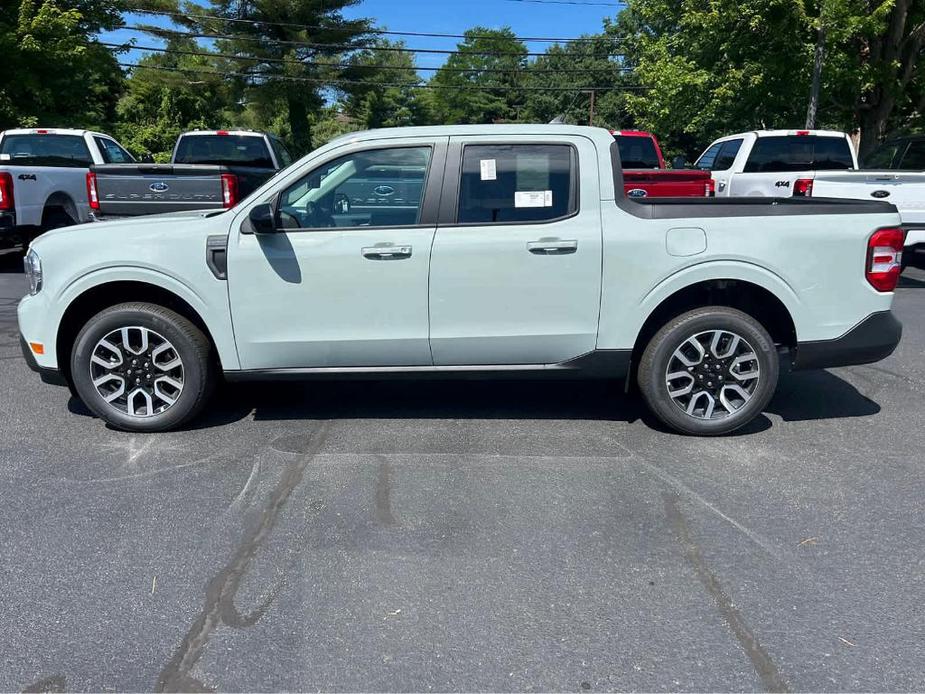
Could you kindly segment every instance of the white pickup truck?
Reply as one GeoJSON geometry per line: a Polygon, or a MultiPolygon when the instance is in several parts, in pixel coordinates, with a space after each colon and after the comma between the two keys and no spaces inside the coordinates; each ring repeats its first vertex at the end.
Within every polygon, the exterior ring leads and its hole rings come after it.
{"type": "Polygon", "coordinates": [[[888,201],[897,207],[907,233],[905,248],[907,254],[925,243],[925,172],[903,172],[881,168],[860,170],[856,154],[848,136],[843,132],[816,130],[767,130],[731,135],[717,140],[708,147],[696,162],[695,167],[712,171],[717,197],[816,197],[888,201]]]}
{"type": "Polygon", "coordinates": [[[89,206],[87,198],[87,173],[91,165],[109,163],[129,163],[134,161],[130,154],[109,135],[83,130],[37,128],[8,130],[0,133],[0,248],[26,246],[31,238],[46,230],[89,221],[89,206]]]}

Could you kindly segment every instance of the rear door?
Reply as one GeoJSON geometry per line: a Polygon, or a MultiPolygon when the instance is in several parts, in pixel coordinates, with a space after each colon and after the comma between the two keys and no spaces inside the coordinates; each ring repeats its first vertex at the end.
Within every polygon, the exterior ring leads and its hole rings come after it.
{"type": "Polygon", "coordinates": [[[582,137],[474,136],[451,138],[439,223],[431,257],[430,288],[430,343],[435,365],[488,365],[551,364],[577,357],[595,349],[600,308],[602,245],[597,151],[591,141],[582,137]]]}

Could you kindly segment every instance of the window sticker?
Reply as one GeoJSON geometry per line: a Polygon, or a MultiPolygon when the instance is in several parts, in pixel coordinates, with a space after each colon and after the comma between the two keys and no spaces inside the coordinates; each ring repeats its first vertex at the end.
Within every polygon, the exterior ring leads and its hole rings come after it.
{"type": "Polygon", "coordinates": [[[12,157],[11,158],[11,154],[7,153],[0,153],[0,161],[10,161],[12,157]]]}
{"type": "Polygon", "coordinates": [[[497,180],[497,168],[495,159],[484,159],[480,161],[481,181],[492,181],[497,180]]]}
{"type": "Polygon", "coordinates": [[[515,208],[532,208],[553,207],[552,190],[545,191],[521,191],[515,192],[515,208]]]}

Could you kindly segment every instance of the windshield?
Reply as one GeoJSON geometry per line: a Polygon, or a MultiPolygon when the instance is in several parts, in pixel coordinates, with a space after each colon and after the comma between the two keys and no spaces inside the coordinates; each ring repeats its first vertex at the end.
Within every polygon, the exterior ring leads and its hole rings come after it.
{"type": "Polygon", "coordinates": [[[660,169],[660,161],[653,141],[650,137],[617,135],[613,137],[618,144],[622,168],[631,169],[660,169]]]}
{"type": "Polygon", "coordinates": [[[232,165],[270,169],[274,168],[268,148],[263,137],[243,135],[189,135],[180,137],[173,163],[184,164],[232,165]]]}
{"type": "Polygon", "coordinates": [[[13,164],[37,166],[49,166],[86,168],[92,164],[90,153],[82,137],[74,135],[36,134],[6,135],[0,142],[0,159],[13,164]]]}

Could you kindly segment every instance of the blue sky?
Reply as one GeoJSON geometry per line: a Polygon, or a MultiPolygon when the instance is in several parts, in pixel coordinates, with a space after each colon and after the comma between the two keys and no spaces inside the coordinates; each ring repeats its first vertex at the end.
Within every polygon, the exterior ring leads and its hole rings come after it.
{"type": "MultiPolygon", "coordinates": [[[[601,31],[605,17],[614,17],[619,9],[618,3],[604,0],[574,0],[578,2],[599,4],[562,4],[516,0],[466,0],[450,2],[446,0],[366,0],[360,4],[344,12],[348,17],[371,17],[379,28],[397,31],[408,31],[461,34],[465,29],[478,25],[493,28],[510,26],[517,35],[539,37],[572,37],[601,31]]],[[[452,50],[458,41],[454,39],[406,37],[408,47],[452,50]]],[[[103,34],[103,41],[124,42],[136,36],[142,45],[160,45],[152,37],[126,30],[103,34]]],[[[422,66],[439,66],[447,57],[442,55],[418,54],[418,64],[422,66]]],[[[168,25],[166,21],[154,21],[149,17],[129,17],[129,23],[136,21],[168,25]]],[[[125,62],[135,62],[143,54],[137,50],[121,58],[125,62]]],[[[532,53],[544,50],[549,43],[529,43],[528,47],[532,53]]]]}

